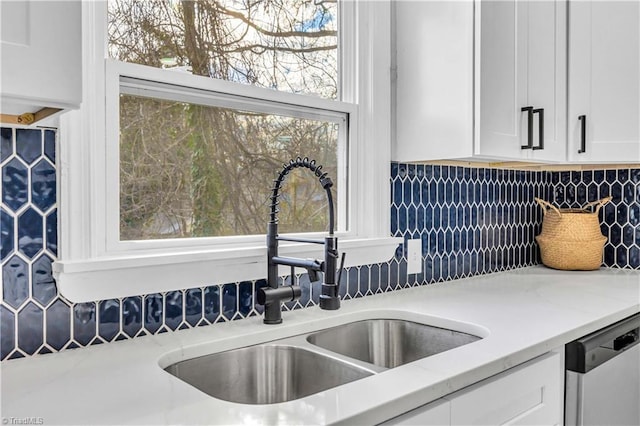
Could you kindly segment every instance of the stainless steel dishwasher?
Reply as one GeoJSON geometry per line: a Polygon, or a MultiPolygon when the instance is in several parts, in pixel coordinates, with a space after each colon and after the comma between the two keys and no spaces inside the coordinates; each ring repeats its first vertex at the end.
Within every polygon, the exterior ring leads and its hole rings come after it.
{"type": "Polygon", "coordinates": [[[640,314],[636,314],[610,326],[567,344],[565,348],[566,379],[565,388],[565,425],[616,425],[635,426],[640,425],[640,344],[640,314]]]}

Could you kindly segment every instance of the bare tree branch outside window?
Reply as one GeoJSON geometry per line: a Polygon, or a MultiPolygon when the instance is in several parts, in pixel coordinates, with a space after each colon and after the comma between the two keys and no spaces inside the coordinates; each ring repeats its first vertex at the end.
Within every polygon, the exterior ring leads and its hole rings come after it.
{"type": "MultiPolygon", "coordinates": [[[[265,232],[268,196],[272,180],[283,163],[298,156],[308,156],[318,161],[333,178],[337,175],[338,128],[334,123],[200,105],[120,94],[120,238],[124,240],[260,234],[265,232]]],[[[199,75],[279,90],[334,99],[338,98],[337,29],[337,1],[289,0],[203,0],[197,1],[157,0],[108,0],[109,55],[116,60],[190,72],[199,75]]],[[[286,232],[322,231],[326,229],[327,209],[322,189],[311,175],[303,172],[293,172],[285,185],[281,206],[281,231],[286,232]]]]}

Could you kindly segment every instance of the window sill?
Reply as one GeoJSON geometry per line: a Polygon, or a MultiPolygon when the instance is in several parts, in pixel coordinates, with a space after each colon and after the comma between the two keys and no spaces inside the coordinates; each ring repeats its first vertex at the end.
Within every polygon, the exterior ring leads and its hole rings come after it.
{"type": "MultiPolygon", "coordinates": [[[[249,247],[220,250],[198,251],[176,254],[160,254],[139,256],[113,257],[72,261],[56,261],[52,267],[59,291],[64,297],[73,302],[84,302],[124,297],[241,281],[261,279],[266,278],[266,246],[253,246],[249,247]]],[[[352,266],[385,262],[392,258],[403,238],[387,237],[381,238],[339,240],[339,250],[346,253],[345,266],[352,266]]],[[[281,243],[279,253],[284,256],[292,256],[306,258],[323,258],[322,247],[315,244],[281,243]]],[[[280,269],[282,276],[290,272],[287,266],[280,269]]]]}

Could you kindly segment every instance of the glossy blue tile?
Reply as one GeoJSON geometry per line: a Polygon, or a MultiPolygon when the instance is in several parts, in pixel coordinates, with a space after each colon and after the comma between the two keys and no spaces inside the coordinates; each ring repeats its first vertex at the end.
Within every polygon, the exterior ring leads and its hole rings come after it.
{"type": "Polygon", "coordinates": [[[621,244],[622,240],[622,232],[621,228],[618,224],[614,223],[610,225],[609,229],[609,243],[616,247],[621,244]]]}
{"type": "Polygon", "coordinates": [[[624,181],[627,182],[623,184],[623,199],[625,203],[630,204],[634,202],[636,198],[636,190],[635,183],[631,181],[624,181]]]}
{"type": "Polygon", "coordinates": [[[629,263],[629,267],[633,269],[640,269],[640,247],[636,245],[629,248],[629,257],[628,259],[629,263]]]}
{"type": "Polygon", "coordinates": [[[29,296],[29,268],[26,262],[17,256],[13,256],[2,266],[2,275],[3,301],[13,308],[17,308],[25,302],[29,296]]]}
{"type": "Polygon", "coordinates": [[[414,164],[409,164],[405,167],[407,167],[407,176],[410,178],[414,178],[416,175],[416,165],[414,164]]]}
{"type": "Polygon", "coordinates": [[[576,200],[578,200],[578,202],[582,203],[581,199],[582,200],[586,200],[587,196],[587,188],[586,184],[581,183],[577,185],[576,190],[576,200]]]}
{"type": "Polygon", "coordinates": [[[445,232],[440,228],[436,234],[436,243],[437,241],[436,248],[436,253],[437,253],[441,254],[445,252],[445,241],[446,237],[445,236],[445,232]]]}
{"type": "MultiPolygon", "coordinates": [[[[352,267],[347,271],[346,275],[347,285],[346,284],[347,289],[347,293],[350,298],[356,298],[358,294],[359,288],[359,271],[356,267],[352,267]]],[[[345,274],[342,275],[345,276],[345,274]]]]}
{"type": "Polygon", "coordinates": [[[436,183],[437,190],[436,191],[436,201],[437,205],[442,206],[444,205],[446,201],[446,197],[445,182],[441,180],[437,180],[436,183]]]}
{"type": "Polygon", "coordinates": [[[408,285],[407,262],[408,261],[404,258],[403,258],[398,261],[398,279],[397,288],[401,288],[409,286],[408,285]]]}
{"type": "Polygon", "coordinates": [[[238,286],[238,305],[239,311],[244,317],[249,316],[252,310],[253,304],[253,285],[250,281],[241,282],[238,286]]]}
{"type": "Polygon", "coordinates": [[[407,231],[412,232],[410,231],[416,230],[417,222],[417,210],[415,206],[412,205],[407,208],[407,231]]]}
{"type": "Polygon", "coordinates": [[[628,212],[628,205],[623,203],[622,203],[617,206],[616,211],[616,221],[620,226],[624,226],[629,221],[628,212]]]}
{"type": "Polygon", "coordinates": [[[445,202],[451,205],[454,201],[453,196],[454,191],[453,188],[453,183],[450,181],[446,181],[444,187],[444,192],[445,202]]]}
{"type": "Polygon", "coordinates": [[[46,310],[46,341],[49,346],[58,351],[62,349],[71,339],[71,308],[62,299],[58,298],[46,310]]]}
{"type": "Polygon", "coordinates": [[[612,202],[614,203],[618,203],[622,201],[623,200],[622,191],[622,185],[617,181],[612,184],[611,185],[611,190],[610,194],[613,198],[612,202]]]}
{"type": "Polygon", "coordinates": [[[634,227],[640,224],[640,197],[638,203],[634,203],[629,206],[629,225],[634,226],[634,227]]]}
{"type": "Polygon", "coordinates": [[[15,314],[3,305],[0,305],[0,360],[4,360],[15,348],[15,314]]]}
{"type": "Polygon", "coordinates": [[[369,290],[370,294],[375,294],[380,292],[380,264],[374,264],[370,266],[369,271],[370,279],[369,290]]]}
{"type": "Polygon", "coordinates": [[[144,328],[151,334],[156,334],[161,328],[163,324],[163,319],[164,305],[163,296],[158,293],[147,295],[143,299],[144,301],[144,328]]]}
{"type": "Polygon", "coordinates": [[[402,198],[404,205],[408,206],[411,202],[412,192],[412,185],[410,180],[407,179],[403,181],[403,183],[402,187],[403,193],[402,198]]]}
{"type": "Polygon", "coordinates": [[[396,236],[401,232],[398,227],[398,209],[399,208],[392,204],[391,209],[390,220],[391,233],[392,235],[396,236]]]}
{"type": "Polygon", "coordinates": [[[427,200],[430,205],[435,205],[437,201],[437,197],[438,185],[436,181],[432,180],[431,180],[428,185],[429,185],[428,192],[428,196],[427,200]]]}
{"type": "Polygon", "coordinates": [[[385,291],[389,291],[396,288],[399,282],[399,266],[397,261],[398,260],[394,259],[389,262],[389,280],[387,288],[385,291]]]}
{"type": "Polygon", "coordinates": [[[405,178],[407,175],[407,171],[408,165],[406,164],[398,164],[398,177],[401,178],[405,178]]]}
{"type": "Polygon", "coordinates": [[[38,307],[35,303],[29,302],[18,312],[17,325],[18,338],[17,345],[25,354],[32,355],[42,346],[43,342],[44,329],[43,322],[44,315],[42,309],[38,307]]]}
{"type": "Polygon", "coordinates": [[[96,303],[92,302],[87,302],[73,305],[73,337],[76,342],[83,346],[88,346],[97,335],[96,322],[96,303]]]}
{"type": "Polygon", "coordinates": [[[452,230],[448,229],[447,229],[444,234],[444,249],[443,253],[451,253],[454,251],[453,240],[453,235],[452,230]]]}
{"type": "Polygon", "coordinates": [[[607,203],[601,210],[600,216],[605,223],[610,224],[615,223],[616,221],[616,212],[617,210],[615,204],[611,203],[607,203]]]}
{"type": "Polygon", "coordinates": [[[4,261],[9,255],[13,254],[15,246],[14,219],[12,215],[3,209],[0,209],[0,261],[4,261]]]}
{"type": "Polygon", "coordinates": [[[185,318],[186,322],[192,326],[196,326],[200,321],[203,317],[203,299],[202,290],[198,288],[194,289],[190,289],[185,291],[185,318]]]}
{"type": "Polygon", "coordinates": [[[594,170],[593,173],[593,181],[596,182],[600,183],[604,182],[605,178],[605,171],[603,170],[594,170]]]}
{"type": "Polygon", "coordinates": [[[395,179],[393,182],[391,192],[392,199],[392,203],[396,206],[400,206],[402,204],[403,200],[402,181],[399,179],[395,179]]]}
{"type": "Polygon", "coordinates": [[[3,127],[0,130],[0,162],[3,162],[13,154],[13,142],[12,129],[3,127]]]}
{"type": "Polygon", "coordinates": [[[433,213],[431,217],[432,223],[432,229],[440,229],[442,228],[441,221],[442,211],[441,207],[437,205],[433,210],[433,213]]]}
{"type": "Polygon", "coordinates": [[[392,180],[396,178],[398,175],[398,170],[399,164],[394,162],[392,162],[390,166],[390,175],[392,180]]]}
{"type": "Polygon", "coordinates": [[[403,233],[407,231],[407,208],[403,205],[401,205],[398,210],[398,233],[403,233]]]}
{"type": "Polygon", "coordinates": [[[380,279],[379,284],[380,292],[386,292],[389,285],[389,263],[382,263],[380,266],[380,279]]]}
{"type": "Polygon", "coordinates": [[[227,320],[232,320],[237,312],[238,311],[237,304],[238,295],[237,294],[237,288],[236,284],[233,283],[229,284],[225,284],[222,289],[222,312],[224,316],[227,320]]]}
{"type": "Polygon", "coordinates": [[[98,304],[98,332],[101,338],[102,338],[106,341],[112,341],[117,335],[120,329],[120,303],[118,299],[102,300],[98,304]]]}
{"type": "Polygon", "coordinates": [[[2,167],[2,202],[15,212],[28,202],[28,172],[26,167],[19,159],[14,158],[2,167]]]}
{"type": "Polygon", "coordinates": [[[628,264],[628,250],[627,248],[623,246],[619,246],[616,250],[616,264],[620,266],[621,267],[626,267],[628,264]]]}
{"type": "Polygon", "coordinates": [[[42,131],[37,129],[16,129],[16,147],[17,155],[28,164],[32,163],[43,154],[42,131]]]}
{"type": "Polygon", "coordinates": [[[32,203],[38,207],[42,212],[46,212],[50,208],[56,203],[56,173],[54,167],[45,160],[40,160],[31,170],[31,197],[32,203]]]}
{"type": "Polygon", "coordinates": [[[44,152],[46,157],[54,164],[56,160],[56,145],[55,141],[56,137],[55,131],[51,130],[44,130],[44,152]]]}
{"type": "Polygon", "coordinates": [[[46,220],[46,229],[45,233],[46,239],[46,248],[53,256],[57,255],[57,208],[47,215],[46,220]]]}
{"type": "Polygon", "coordinates": [[[123,331],[130,337],[136,336],[142,328],[143,310],[142,301],[142,297],[138,296],[123,298],[122,305],[122,315],[121,322],[123,331]]]}
{"type": "Polygon", "coordinates": [[[183,321],[183,295],[181,291],[174,291],[170,292],[167,292],[165,296],[165,325],[171,330],[176,330],[180,326],[183,321]]]}
{"type": "Polygon", "coordinates": [[[425,253],[432,254],[436,253],[437,251],[437,233],[432,229],[427,235],[425,238],[426,240],[426,246],[425,253]]]}
{"type": "Polygon", "coordinates": [[[31,281],[32,285],[32,292],[33,298],[46,307],[57,295],[56,285],[52,275],[52,259],[45,255],[41,255],[32,265],[32,277],[31,281]]]}
{"type": "Polygon", "coordinates": [[[599,185],[596,183],[592,183],[587,186],[587,190],[586,199],[588,201],[594,201],[598,199],[599,199],[599,185]]]}
{"type": "Polygon", "coordinates": [[[30,258],[32,258],[38,254],[43,248],[43,232],[44,228],[42,215],[32,208],[29,208],[18,216],[18,249],[25,255],[30,258]]]}

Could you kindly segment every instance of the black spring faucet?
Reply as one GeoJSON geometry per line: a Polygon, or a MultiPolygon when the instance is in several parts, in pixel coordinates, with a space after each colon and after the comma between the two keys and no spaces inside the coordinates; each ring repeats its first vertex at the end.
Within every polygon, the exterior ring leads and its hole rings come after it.
{"type": "MultiPolygon", "coordinates": [[[[296,267],[305,268],[308,272],[311,283],[319,280],[318,272],[323,272],[324,279],[319,300],[321,309],[330,310],[335,310],[340,308],[339,285],[340,275],[336,278],[338,251],[337,237],[334,236],[334,209],[331,189],[333,183],[326,173],[322,173],[322,165],[316,165],[316,161],[298,157],[284,165],[274,183],[270,200],[270,216],[267,228],[267,286],[258,290],[257,297],[258,303],[264,305],[264,324],[278,324],[282,322],[281,307],[281,302],[295,300],[301,296],[301,287],[293,284],[295,275],[294,271],[296,267]],[[312,171],[318,178],[327,195],[329,212],[329,235],[322,240],[282,237],[278,235],[278,221],[277,217],[279,201],[279,194],[285,177],[294,169],[302,166],[312,171]],[[320,244],[324,244],[324,261],[278,256],[278,241],[287,241],[320,244]],[[291,285],[278,287],[278,265],[286,265],[291,267],[291,285]]],[[[343,252],[339,271],[342,272],[345,257],[343,252]]]]}

